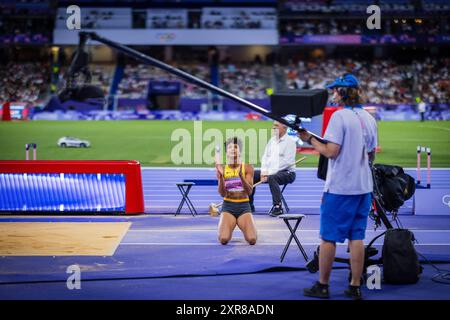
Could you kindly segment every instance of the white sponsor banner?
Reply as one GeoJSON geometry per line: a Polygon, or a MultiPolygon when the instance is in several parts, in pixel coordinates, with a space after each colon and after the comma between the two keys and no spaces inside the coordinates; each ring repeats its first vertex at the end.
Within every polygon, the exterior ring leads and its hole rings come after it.
{"type": "MultiPolygon", "coordinates": [[[[276,29],[225,29],[221,30],[197,29],[98,29],[86,29],[78,30],[54,29],[54,45],[73,45],[78,44],[78,31],[95,32],[101,36],[125,45],[278,45],[278,34],[276,29]]],[[[91,42],[91,44],[96,44],[96,42],[91,42]]]]}

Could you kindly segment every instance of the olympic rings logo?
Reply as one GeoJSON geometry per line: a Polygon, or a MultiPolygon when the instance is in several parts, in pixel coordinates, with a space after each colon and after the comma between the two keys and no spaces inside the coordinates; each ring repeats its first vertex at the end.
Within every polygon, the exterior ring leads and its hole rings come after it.
{"type": "Polygon", "coordinates": [[[174,40],[176,38],[176,34],[174,33],[159,33],[155,36],[162,42],[168,42],[174,40]]]}
{"type": "Polygon", "coordinates": [[[442,198],[442,203],[447,206],[450,207],[450,195],[444,195],[442,198]]]}

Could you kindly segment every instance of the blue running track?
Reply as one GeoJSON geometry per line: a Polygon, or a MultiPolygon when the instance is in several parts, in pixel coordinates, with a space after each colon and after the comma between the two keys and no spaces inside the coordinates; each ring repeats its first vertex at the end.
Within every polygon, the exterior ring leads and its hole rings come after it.
{"type": "MultiPolygon", "coordinates": [[[[181,195],[175,184],[181,182],[185,179],[216,179],[214,169],[202,168],[189,168],[185,169],[169,168],[143,168],[142,173],[143,186],[144,190],[145,209],[147,213],[174,213],[176,210],[181,200],[181,195]]],[[[285,191],[284,195],[292,213],[315,214],[319,214],[319,211],[324,182],[316,178],[316,169],[312,168],[305,169],[297,169],[297,177],[294,183],[288,186],[285,191]]],[[[204,214],[208,212],[208,205],[213,202],[218,204],[222,200],[217,191],[217,186],[194,186],[191,190],[189,196],[199,214],[204,214]]],[[[264,214],[268,212],[272,205],[272,201],[269,186],[266,184],[257,187],[255,198],[256,214],[264,214]]],[[[432,187],[439,188],[448,188],[450,191],[450,170],[441,169],[431,170],[431,181],[432,187]]],[[[413,214],[413,202],[410,198],[399,211],[400,214],[413,214]]],[[[409,169],[407,173],[416,178],[416,171],[409,169]]],[[[186,204],[183,209],[182,213],[189,213],[186,204]]],[[[422,178],[426,178],[425,171],[422,171],[422,178]]]]}

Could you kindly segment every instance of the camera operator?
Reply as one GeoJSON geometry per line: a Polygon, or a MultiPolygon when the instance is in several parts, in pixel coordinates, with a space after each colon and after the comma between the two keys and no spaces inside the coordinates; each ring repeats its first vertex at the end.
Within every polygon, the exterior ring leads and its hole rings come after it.
{"type": "Polygon", "coordinates": [[[329,298],[328,284],[336,251],[336,242],[343,243],[347,238],[349,244],[352,279],[345,294],[354,299],[362,299],[361,288],[361,277],[364,265],[364,241],[368,215],[372,200],[373,182],[370,165],[373,161],[377,142],[377,128],[375,119],[362,108],[359,84],[357,78],[351,74],[345,74],[326,87],[333,91],[333,101],[344,108],[333,113],[330,120],[324,136],[327,143],[322,143],[305,131],[298,133],[301,139],[309,143],[320,153],[328,158],[328,166],[321,208],[320,234],[321,240],[319,255],[319,266],[320,278],[312,287],[304,290],[306,296],[321,298],[329,298]]]}

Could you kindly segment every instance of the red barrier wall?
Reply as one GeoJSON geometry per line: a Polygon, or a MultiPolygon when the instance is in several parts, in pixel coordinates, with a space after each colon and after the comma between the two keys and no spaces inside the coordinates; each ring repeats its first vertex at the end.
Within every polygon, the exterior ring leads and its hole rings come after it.
{"type": "MultiPolygon", "coordinates": [[[[334,107],[328,106],[324,109],[322,121],[322,129],[321,136],[323,137],[331,117],[334,112],[338,110],[343,109],[343,107],[334,107]]],[[[364,107],[365,110],[372,114],[374,114],[377,108],[373,107],[364,107]]],[[[381,147],[379,144],[380,142],[378,138],[378,145],[376,149],[376,152],[381,152],[381,147]]]]}
{"type": "Polygon", "coordinates": [[[136,214],[143,213],[145,209],[144,203],[140,162],[133,160],[60,160],[32,160],[28,161],[22,160],[0,160],[0,173],[80,173],[123,174],[126,176],[125,181],[125,214],[136,214]]]}
{"type": "Polygon", "coordinates": [[[321,136],[323,137],[329,122],[332,115],[335,111],[342,109],[342,107],[332,107],[328,106],[324,108],[323,116],[322,121],[323,121],[322,125],[322,129],[321,136]]]}

